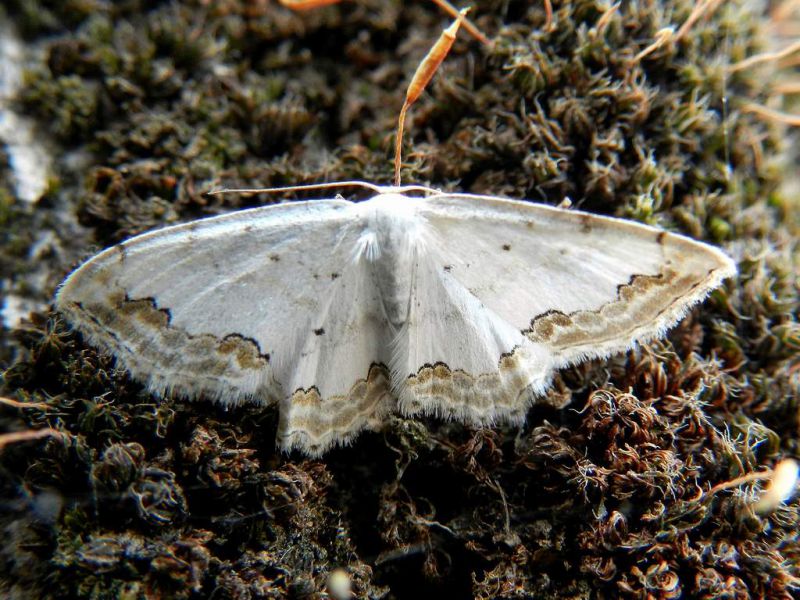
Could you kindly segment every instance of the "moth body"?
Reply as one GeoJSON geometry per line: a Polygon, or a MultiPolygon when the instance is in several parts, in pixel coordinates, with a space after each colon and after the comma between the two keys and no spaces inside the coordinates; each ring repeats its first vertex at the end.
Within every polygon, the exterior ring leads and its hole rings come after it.
{"type": "Polygon", "coordinates": [[[377,196],[366,202],[356,203],[350,208],[355,218],[363,222],[364,232],[361,237],[369,240],[369,246],[363,250],[361,258],[370,263],[365,267],[370,271],[372,281],[377,291],[386,321],[392,334],[396,334],[408,320],[409,300],[414,278],[414,272],[420,256],[428,247],[433,235],[425,219],[419,212],[419,206],[423,200],[394,193],[386,193],[377,196]]]}

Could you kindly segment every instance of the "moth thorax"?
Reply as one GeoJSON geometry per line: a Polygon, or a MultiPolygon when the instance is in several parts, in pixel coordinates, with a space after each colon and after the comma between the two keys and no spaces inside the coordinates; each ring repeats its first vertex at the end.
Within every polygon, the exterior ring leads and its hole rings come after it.
{"type": "Polygon", "coordinates": [[[396,328],[402,326],[407,319],[409,298],[413,297],[412,290],[419,257],[423,253],[426,241],[427,221],[417,213],[418,200],[397,194],[385,194],[373,200],[371,210],[364,215],[367,233],[376,247],[376,251],[371,253],[372,269],[384,309],[391,325],[396,328]]]}

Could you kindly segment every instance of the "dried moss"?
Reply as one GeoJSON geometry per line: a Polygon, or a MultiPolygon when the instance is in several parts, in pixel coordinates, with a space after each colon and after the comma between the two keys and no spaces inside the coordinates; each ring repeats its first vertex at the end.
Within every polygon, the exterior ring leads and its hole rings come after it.
{"type": "MultiPolygon", "coordinates": [[[[621,357],[565,369],[547,401],[532,409],[525,429],[470,430],[455,424],[394,418],[383,434],[369,434],[315,462],[275,453],[275,410],[250,407],[226,411],[208,403],[156,402],[50,314],[38,314],[4,340],[4,395],[48,407],[0,408],[0,426],[6,431],[51,426],[67,436],[6,447],[0,455],[4,534],[0,589],[27,597],[321,597],[328,572],[345,567],[358,597],[406,597],[435,593],[478,598],[730,597],[789,598],[798,591],[798,500],[763,518],[750,507],[757,483],[709,494],[713,486],[772,464],[779,456],[799,453],[796,200],[781,185],[787,172],[787,132],[742,110],[747,103],[781,100],[771,89],[779,75],[767,67],[725,75],[726,65],[762,50],[771,25],[740,2],[726,2],[679,41],[636,59],[664,26],[683,24],[695,3],[682,0],[625,4],[614,13],[601,1],[556,2],[552,31],[540,2],[486,2],[475,11],[480,26],[497,40],[491,50],[465,39],[457,43],[430,91],[412,110],[404,178],[444,188],[560,202],[565,195],[582,208],[656,224],[728,247],[740,264],[740,276],[690,315],[666,340],[621,357]]],[[[404,82],[444,23],[429,4],[372,0],[299,14],[271,2],[11,2],[6,10],[30,44],[44,50],[44,62],[30,70],[18,105],[37,118],[63,149],[52,191],[34,208],[2,201],[3,273],[17,294],[46,299],[71,265],[91,250],[155,226],[276,199],[202,195],[221,183],[272,186],[343,179],[390,180],[389,152],[404,82]],[[25,253],[49,231],[54,239],[43,256],[25,253]],[[43,275],[34,281],[24,275],[33,266],[43,275]]]]}

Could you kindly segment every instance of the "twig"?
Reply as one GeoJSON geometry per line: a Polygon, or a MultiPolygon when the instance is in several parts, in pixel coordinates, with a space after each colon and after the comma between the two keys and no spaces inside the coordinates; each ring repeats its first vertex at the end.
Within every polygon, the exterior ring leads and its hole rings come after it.
{"type": "Polygon", "coordinates": [[[52,428],[42,428],[44,429],[22,431],[3,434],[0,434],[0,450],[10,444],[25,441],[37,440],[46,437],[64,437],[64,434],[52,428]]]}
{"type": "Polygon", "coordinates": [[[762,63],[780,60],[789,56],[800,50],[800,40],[779,51],[757,54],[739,62],[728,66],[727,71],[731,73],[740,71],[762,63]]]}

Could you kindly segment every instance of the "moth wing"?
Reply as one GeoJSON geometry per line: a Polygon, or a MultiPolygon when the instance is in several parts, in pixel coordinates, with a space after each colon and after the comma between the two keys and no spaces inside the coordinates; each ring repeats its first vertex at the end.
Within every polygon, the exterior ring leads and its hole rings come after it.
{"type": "Polygon", "coordinates": [[[736,271],[733,261],[717,248],[685,237],[628,221],[518,201],[472,195],[439,195],[428,199],[420,210],[440,244],[439,269],[463,286],[477,301],[536,345],[548,348],[555,369],[589,357],[602,357],[659,336],[678,321],[689,309],[736,271]]]}
{"type": "MultiPolygon", "coordinates": [[[[295,373],[301,350],[326,307],[326,299],[343,292],[336,290],[347,278],[360,231],[346,201],[328,200],[269,206],[193,222],[143,234],[100,253],[73,272],[58,291],[55,305],[92,343],[112,353],[129,372],[157,395],[172,392],[191,398],[203,394],[227,404],[254,398],[263,402],[293,392],[285,387],[298,383],[295,373]]],[[[355,352],[348,369],[337,363],[339,381],[364,379],[370,366],[355,352]]],[[[367,338],[375,332],[369,326],[362,334],[367,338]]],[[[302,382],[308,388],[317,381],[302,382]]]]}
{"type": "Polygon", "coordinates": [[[400,410],[406,415],[427,414],[455,419],[475,425],[485,425],[500,421],[522,422],[533,393],[541,393],[548,385],[554,369],[547,348],[531,342],[517,329],[483,303],[447,271],[443,269],[442,252],[435,240],[430,241],[413,261],[408,318],[402,331],[398,334],[393,367],[400,410]]]}
{"type": "Polygon", "coordinates": [[[319,455],[332,445],[347,443],[362,429],[378,429],[395,405],[388,366],[391,359],[390,346],[391,332],[363,245],[358,244],[349,266],[322,300],[322,304],[296,352],[286,397],[281,401],[278,441],[285,450],[298,448],[311,455],[319,455]]]}

